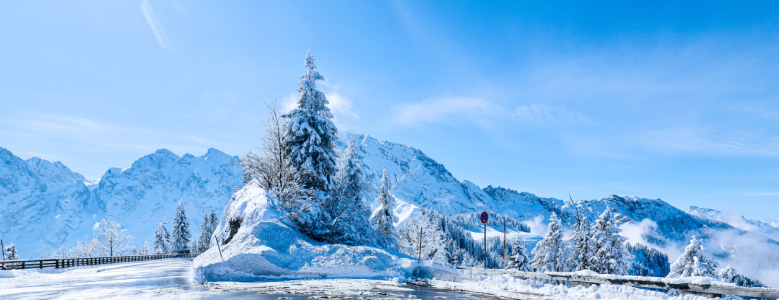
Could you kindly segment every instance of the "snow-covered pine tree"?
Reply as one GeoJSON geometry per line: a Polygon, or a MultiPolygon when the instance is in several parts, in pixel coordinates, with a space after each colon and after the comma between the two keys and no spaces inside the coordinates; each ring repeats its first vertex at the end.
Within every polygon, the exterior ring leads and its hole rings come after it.
{"type": "Polygon", "coordinates": [[[332,200],[325,204],[326,211],[330,214],[329,219],[333,220],[331,224],[330,235],[333,242],[348,244],[375,244],[375,233],[370,223],[370,209],[362,198],[369,187],[365,179],[362,163],[357,156],[357,147],[353,133],[351,139],[341,158],[337,178],[338,188],[331,193],[332,200]]]}
{"type": "Polygon", "coordinates": [[[548,231],[542,240],[538,242],[532,252],[531,266],[539,272],[564,272],[569,270],[570,253],[568,247],[567,242],[563,240],[564,234],[561,222],[556,213],[552,212],[548,227],[548,231]]]}
{"type": "Polygon", "coordinates": [[[173,239],[172,246],[171,246],[173,253],[179,254],[180,253],[190,253],[189,245],[191,237],[189,229],[189,223],[187,219],[186,214],[185,208],[182,201],[179,201],[177,206],[176,213],[173,223],[172,232],[171,238],[173,239]]]}
{"type": "Polygon", "coordinates": [[[513,269],[524,272],[532,272],[530,261],[530,256],[522,240],[517,237],[516,244],[512,245],[510,255],[507,260],[506,269],[513,269]]]}
{"type": "Polygon", "coordinates": [[[19,259],[19,257],[14,243],[10,243],[4,250],[5,252],[5,256],[7,260],[15,260],[19,259]]]}
{"type": "Polygon", "coordinates": [[[624,275],[628,273],[633,258],[625,246],[626,239],[618,234],[622,231],[617,226],[616,222],[620,218],[620,214],[612,214],[611,209],[607,207],[593,226],[592,230],[593,238],[595,245],[595,258],[592,262],[593,270],[599,273],[604,274],[624,275]]]}
{"type": "MultiPolygon", "coordinates": [[[[196,247],[193,247],[193,251],[200,253],[204,252],[210,248],[210,240],[213,233],[215,229],[212,225],[211,220],[211,216],[207,211],[204,215],[200,228],[201,234],[197,242],[196,247]]],[[[210,212],[213,213],[213,210],[210,212]]]]}
{"type": "Polygon", "coordinates": [[[215,231],[218,225],[219,221],[218,217],[214,210],[215,209],[211,209],[209,217],[209,222],[212,234],[215,231]]]}
{"type": "Polygon", "coordinates": [[[673,278],[699,276],[717,278],[716,269],[718,265],[715,261],[711,260],[705,255],[702,241],[698,239],[693,235],[689,245],[685,249],[684,253],[673,263],[671,265],[671,270],[667,277],[668,278],[673,278]]]}
{"type": "Polygon", "coordinates": [[[720,278],[724,281],[730,283],[734,283],[734,278],[735,280],[738,274],[734,268],[733,268],[728,264],[724,269],[720,270],[719,275],[720,278]]]}
{"type": "Polygon", "coordinates": [[[139,249],[135,243],[134,242],[131,250],[131,252],[130,250],[131,255],[140,255],[141,253],[140,249],[139,249]]]}
{"type": "Polygon", "coordinates": [[[589,222],[584,213],[579,211],[579,206],[571,200],[571,204],[576,209],[576,213],[575,217],[577,222],[573,224],[571,228],[574,230],[574,234],[571,240],[572,246],[572,265],[574,271],[585,270],[595,270],[593,263],[596,247],[593,234],[591,230],[589,222]]]}
{"type": "Polygon", "coordinates": [[[168,230],[166,226],[167,222],[163,221],[165,222],[157,223],[157,229],[155,230],[154,253],[159,254],[167,254],[171,253],[171,246],[170,235],[168,230]]]}
{"type": "Polygon", "coordinates": [[[445,252],[446,262],[451,265],[455,266],[459,266],[463,264],[464,256],[465,252],[459,247],[453,239],[448,239],[444,248],[445,252]]]}
{"type": "Polygon", "coordinates": [[[337,138],[337,128],[331,120],[333,116],[330,110],[327,106],[329,103],[324,93],[316,89],[316,80],[325,80],[316,69],[314,58],[309,50],[306,55],[305,62],[306,73],[301,76],[298,89],[299,97],[297,103],[297,108],[282,116],[288,118],[287,127],[287,153],[293,166],[300,174],[304,174],[303,187],[309,189],[328,192],[335,187],[335,176],[337,171],[335,145],[337,138]]]}
{"type": "Polygon", "coordinates": [[[145,239],[144,244],[141,255],[147,255],[151,254],[151,252],[149,247],[148,240],[147,242],[145,239]]]}
{"type": "Polygon", "coordinates": [[[381,185],[379,191],[379,195],[376,200],[380,206],[376,213],[372,218],[372,222],[377,234],[377,242],[379,246],[388,249],[397,250],[398,235],[394,225],[394,223],[398,222],[398,218],[392,213],[395,205],[393,196],[390,193],[390,184],[386,169],[384,169],[381,180],[381,185]]]}

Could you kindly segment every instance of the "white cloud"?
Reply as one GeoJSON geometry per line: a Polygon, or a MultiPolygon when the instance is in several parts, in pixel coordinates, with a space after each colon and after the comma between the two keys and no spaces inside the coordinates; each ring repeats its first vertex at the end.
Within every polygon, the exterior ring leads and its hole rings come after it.
{"type": "Polygon", "coordinates": [[[457,97],[431,99],[416,103],[400,105],[395,108],[393,115],[393,121],[398,124],[411,126],[416,125],[436,123],[459,123],[463,118],[474,122],[483,127],[492,127],[504,121],[523,123],[532,126],[558,126],[593,123],[585,116],[579,112],[559,107],[554,107],[541,104],[537,104],[526,106],[519,106],[509,109],[481,98],[457,97]]]}
{"type": "Polygon", "coordinates": [[[333,92],[325,93],[326,97],[329,102],[329,107],[334,115],[336,119],[341,118],[346,118],[359,119],[359,115],[352,110],[352,100],[342,95],[336,91],[331,91],[333,92]]]}
{"type": "Polygon", "coordinates": [[[548,125],[571,124],[590,124],[593,122],[580,112],[574,111],[559,107],[552,107],[541,104],[535,104],[537,105],[525,106],[519,106],[515,108],[515,117],[525,122],[548,125]]]}
{"type": "Polygon", "coordinates": [[[143,0],[141,3],[141,8],[142,12],[157,40],[161,47],[166,51],[172,54],[176,52],[171,42],[168,38],[162,26],[156,16],[148,0],[143,0]]]}

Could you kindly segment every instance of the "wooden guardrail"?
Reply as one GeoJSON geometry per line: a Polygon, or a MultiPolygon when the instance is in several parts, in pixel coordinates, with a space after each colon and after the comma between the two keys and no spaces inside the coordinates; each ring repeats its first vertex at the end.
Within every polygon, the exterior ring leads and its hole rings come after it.
{"type": "Polygon", "coordinates": [[[599,276],[581,275],[573,273],[559,273],[555,272],[549,273],[525,272],[510,270],[491,269],[457,268],[477,273],[495,275],[508,275],[519,278],[576,282],[574,283],[595,284],[607,284],[668,290],[678,290],[683,293],[712,295],[716,296],[729,295],[762,298],[768,298],[779,299],[779,289],[765,288],[746,287],[706,284],[689,283],[679,282],[678,280],[655,277],[629,276],[611,276],[607,275],[599,276]]]}
{"type": "Polygon", "coordinates": [[[52,268],[60,268],[81,266],[107,264],[114,263],[153,260],[170,258],[189,257],[196,257],[198,254],[161,254],[157,255],[140,255],[124,256],[102,257],[65,258],[40,259],[28,260],[11,260],[0,263],[0,269],[10,270],[11,269],[52,268]]]}

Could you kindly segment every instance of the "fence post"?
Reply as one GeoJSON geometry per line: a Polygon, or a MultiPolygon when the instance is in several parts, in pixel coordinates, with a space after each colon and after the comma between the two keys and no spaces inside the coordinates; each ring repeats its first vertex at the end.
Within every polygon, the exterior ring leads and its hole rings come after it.
{"type": "Polygon", "coordinates": [[[39,265],[41,270],[43,267],[43,260],[39,260],[39,265]]]}

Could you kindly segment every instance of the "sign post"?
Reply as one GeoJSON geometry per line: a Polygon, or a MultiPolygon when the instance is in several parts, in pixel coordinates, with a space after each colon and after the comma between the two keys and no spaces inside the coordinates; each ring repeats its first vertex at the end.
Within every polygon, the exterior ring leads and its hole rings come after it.
{"type": "Polygon", "coordinates": [[[487,250],[486,231],[487,231],[486,224],[489,218],[489,216],[487,212],[483,211],[480,216],[480,220],[484,225],[484,250],[484,269],[486,269],[487,263],[487,257],[488,259],[487,250]]]}

